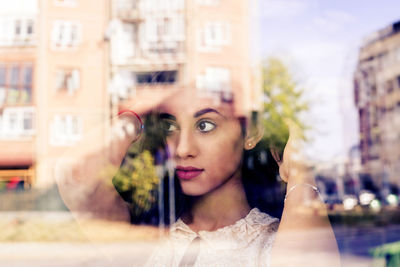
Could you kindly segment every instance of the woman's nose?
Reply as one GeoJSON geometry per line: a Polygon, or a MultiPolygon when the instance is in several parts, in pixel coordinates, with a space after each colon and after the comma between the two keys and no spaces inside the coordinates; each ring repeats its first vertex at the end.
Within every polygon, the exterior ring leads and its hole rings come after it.
{"type": "Polygon", "coordinates": [[[178,137],[176,141],[176,149],[175,153],[177,158],[184,159],[194,157],[198,154],[198,151],[195,139],[193,135],[187,130],[181,130],[178,137]]]}

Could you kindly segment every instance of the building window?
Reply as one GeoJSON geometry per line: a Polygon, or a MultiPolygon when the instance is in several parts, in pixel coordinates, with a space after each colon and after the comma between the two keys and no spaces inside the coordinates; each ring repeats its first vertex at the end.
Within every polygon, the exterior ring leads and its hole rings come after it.
{"type": "Polygon", "coordinates": [[[5,102],[7,93],[6,80],[6,68],[4,65],[0,65],[0,106],[2,106],[5,102]]]}
{"type": "MultiPolygon", "coordinates": [[[[139,6],[144,12],[148,12],[153,13],[158,12],[162,13],[167,12],[173,10],[180,10],[184,9],[186,0],[139,0],[139,6]]],[[[129,1],[130,0],[119,0],[123,2],[129,1]]]]}
{"type": "Polygon", "coordinates": [[[12,105],[23,104],[27,104],[32,102],[32,82],[33,68],[31,63],[12,63],[7,65],[3,63],[4,64],[0,64],[0,105],[7,104],[12,105]]]}
{"type": "Polygon", "coordinates": [[[33,19],[32,21],[31,19],[27,21],[27,33],[28,35],[32,35],[33,33],[33,28],[34,30],[33,25],[33,19]]]}
{"type": "Polygon", "coordinates": [[[137,83],[140,84],[146,84],[171,83],[175,83],[177,79],[177,71],[158,71],[156,72],[147,72],[137,73],[136,75],[137,83]]]}
{"type": "Polygon", "coordinates": [[[69,93],[70,94],[72,94],[80,88],[80,71],[76,69],[58,69],[56,73],[56,83],[55,90],[58,92],[65,91],[69,93]]]}
{"type": "Polygon", "coordinates": [[[197,0],[197,2],[199,5],[212,6],[218,5],[220,2],[220,0],[197,0]]]}
{"type": "Polygon", "coordinates": [[[400,62],[400,46],[399,46],[394,50],[395,58],[395,62],[400,62]]]}
{"type": "Polygon", "coordinates": [[[54,0],[54,4],[55,6],[72,7],[76,7],[77,5],[77,0],[54,0]]]}
{"type": "Polygon", "coordinates": [[[210,50],[214,49],[218,49],[224,46],[230,45],[231,41],[231,31],[230,24],[225,22],[207,22],[204,26],[199,32],[199,48],[202,49],[210,50]]]}
{"type": "Polygon", "coordinates": [[[393,83],[392,80],[388,80],[390,81],[386,81],[385,84],[385,88],[387,93],[391,93],[394,89],[393,87],[393,83]]]}
{"type": "Polygon", "coordinates": [[[146,21],[146,26],[147,40],[151,42],[156,41],[183,41],[185,33],[184,32],[184,18],[180,15],[173,15],[175,16],[160,18],[153,18],[146,21]]]}
{"type": "Polygon", "coordinates": [[[182,48],[181,42],[185,40],[185,24],[184,17],[180,14],[176,13],[168,17],[157,17],[155,16],[147,19],[143,25],[142,31],[141,46],[143,49],[155,54],[166,53],[170,54],[180,52],[182,48]]]}
{"type": "Polygon", "coordinates": [[[34,132],[34,107],[6,107],[0,117],[0,138],[12,138],[28,136],[32,135],[34,132]]]}
{"type": "Polygon", "coordinates": [[[15,36],[17,36],[21,35],[21,20],[16,20],[15,23],[15,36]]]}
{"type": "Polygon", "coordinates": [[[82,28],[80,22],[64,21],[55,21],[53,25],[52,40],[52,48],[63,48],[74,47],[78,46],[81,42],[82,34],[82,28]]]}
{"type": "Polygon", "coordinates": [[[400,90],[400,75],[399,76],[398,75],[396,79],[397,81],[397,86],[400,90]]]}
{"type": "Polygon", "coordinates": [[[52,121],[50,131],[50,143],[55,146],[68,146],[73,145],[82,138],[83,125],[81,116],[76,115],[55,115],[52,121]]]}
{"type": "Polygon", "coordinates": [[[119,10],[134,9],[138,8],[139,4],[139,0],[118,0],[117,3],[117,7],[119,10]]]}
{"type": "Polygon", "coordinates": [[[231,75],[229,69],[217,67],[207,67],[204,74],[201,74],[197,76],[196,83],[196,87],[199,89],[203,89],[207,91],[218,92],[230,92],[231,90],[231,75]]]}
{"type": "Polygon", "coordinates": [[[0,46],[24,46],[33,45],[34,37],[34,18],[9,18],[5,17],[0,19],[0,46]]]}
{"type": "Polygon", "coordinates": [[[10,104],[17,104],[19,96],[19,88],[18,88],[20,77],[20,66],[16,65],[13,65],[10,70],[10,86],[8,90],[7,99],[7,103],[10,104]]]}
{"type": "Polygon", "coordinates": [[[23,117],[23,129],[24,131],[28,131],[33,129],[33,113],[31,112],[24,112],[23,117]]]}

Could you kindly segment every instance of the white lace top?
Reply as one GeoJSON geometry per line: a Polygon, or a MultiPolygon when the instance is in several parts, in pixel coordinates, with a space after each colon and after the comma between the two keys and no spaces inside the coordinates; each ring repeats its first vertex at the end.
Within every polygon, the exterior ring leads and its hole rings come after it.
{"type": "Polygon", "coordinates": [[[194,266],[198,267],[203,266],[268,266],[270,252],[278,226],[278,220],[265,213],[260,212],[257,208],[253,208],[245,218],[238,220],[235,224],[221,228],[215,231],[199,231],[198,234],[193,231],[180,219],[174,224],[171,227],[169,238],[155,251],[145,266],[178,266],[192,241],[198,237],[200,238],[198,254],[194,266]]]}

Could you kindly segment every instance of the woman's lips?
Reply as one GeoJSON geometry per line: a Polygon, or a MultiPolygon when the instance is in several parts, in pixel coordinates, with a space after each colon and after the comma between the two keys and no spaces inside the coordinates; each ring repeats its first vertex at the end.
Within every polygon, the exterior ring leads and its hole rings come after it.
{"type": "Polygon", "coordinates": [[[176,175],[177,175],[179,179],[185,180],[189,180],[194,178],[200,175],[204,170],[189,166],[188,167],[178,166],[176,168],[176,175]]]}

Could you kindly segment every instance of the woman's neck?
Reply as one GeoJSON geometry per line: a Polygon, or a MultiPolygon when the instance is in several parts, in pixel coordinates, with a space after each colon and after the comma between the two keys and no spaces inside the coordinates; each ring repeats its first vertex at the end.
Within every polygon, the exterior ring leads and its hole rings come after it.
{"type": "Polygon", "coordinates": [[[250,208],[240,176],[236,177],[233,177],[223,185],[209,193],[200,197],[195,197],[189,216],[183,217],[183,220],[186,221],[191,229],[196,232],[203,230],[209,231],[213,231],[226,226],[231,225],[248,214],[250,210],[250,208]]]}

